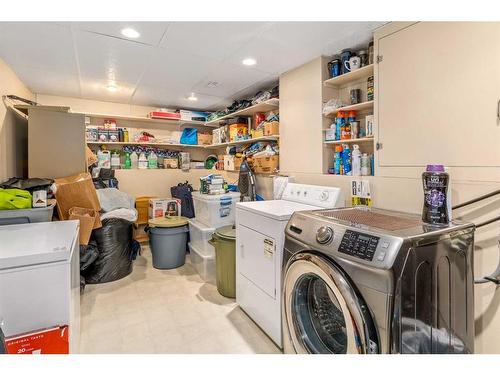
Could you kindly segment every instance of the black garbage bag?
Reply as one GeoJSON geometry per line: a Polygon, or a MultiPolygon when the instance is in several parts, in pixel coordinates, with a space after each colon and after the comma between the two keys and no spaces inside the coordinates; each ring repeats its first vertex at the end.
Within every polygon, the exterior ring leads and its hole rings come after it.
{"type": "Polygon", "coordinates": [[[83,272],[98,258],[99,254],[97,243],[94,241],[88,241],[90,242],[86,245],[80,245],[80,271],[83,272]]]}
{"type": "Polygon", "coordinates": [[[135,255],[133,237],[133,223],[129,221],[119,218],[110,218],[102,221],[102,227],[94,230],[90,239],[96,242],[98,251],[98,257],[89,267],[84,273],[87,284],[95,284],[109,282],[118,280],[130,274],[133,269],[133,259],[135,255]]]}

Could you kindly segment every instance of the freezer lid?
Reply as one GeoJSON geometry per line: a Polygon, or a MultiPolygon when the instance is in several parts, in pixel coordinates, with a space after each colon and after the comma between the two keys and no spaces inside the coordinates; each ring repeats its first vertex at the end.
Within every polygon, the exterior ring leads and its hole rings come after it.
{"type": "Polygon", "coordinates": [[[0,270],[11,268],[62,261],[66,261],[70,259],[73,246],[76,240],[79,228],[79,221],[72,220],[64,221],[0,226],[0,270]]]}
{"type": "Polygon", "coordinates": [[[236,204],[237,210],[240,209],[248,211],[274,219],[274,220],[285,221],[289,220],[292,214],[297,211],[317,210],[321,207],[301,203],[284,200],[269,200],[265,201],[240,202],[236,204]]]}

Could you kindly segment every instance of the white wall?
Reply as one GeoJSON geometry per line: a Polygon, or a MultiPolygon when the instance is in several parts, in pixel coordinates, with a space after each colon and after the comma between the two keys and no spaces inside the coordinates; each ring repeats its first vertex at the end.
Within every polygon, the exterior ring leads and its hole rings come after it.
{"type": "MultiPolygon", "coordinates": [[[[21,119],[12,111],[7,109],[2,102],[0,105],[0,182],[12,177],[23,177],[27,172],[27,122],[21,119]]],[[[2,59],[0,59],[0,96],[7,95],[16,95],[28,99],[33,100],[34,96],[2,59]]]]}

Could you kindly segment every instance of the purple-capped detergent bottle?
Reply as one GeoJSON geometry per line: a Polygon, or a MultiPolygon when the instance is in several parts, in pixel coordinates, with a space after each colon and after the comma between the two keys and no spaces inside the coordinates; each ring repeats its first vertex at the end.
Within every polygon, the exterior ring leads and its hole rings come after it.
{"type": "Polygon", "coordinates": [[[423,222],[433,225],[447,225],[450,220],[450,215],[448,202],[449,184],[449,175],[446,173],[443,165],[427,165],[426,170],[422,175],[424,195],[424,200],[422,218],[423,222]]]}

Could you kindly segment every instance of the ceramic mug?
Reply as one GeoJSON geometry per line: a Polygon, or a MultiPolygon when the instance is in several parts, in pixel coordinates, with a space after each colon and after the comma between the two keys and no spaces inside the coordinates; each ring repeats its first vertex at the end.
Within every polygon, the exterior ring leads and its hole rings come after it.
{"type": "Polygon", "coordinates": [[[344,61],[344,64],[347,71],[353,71],[359,69],[361,66],[361,58],[358,56],[354,56],[350,58],[349,61],[344,61]]]}

